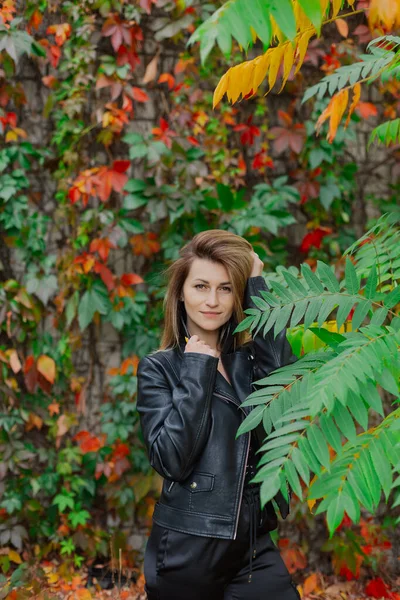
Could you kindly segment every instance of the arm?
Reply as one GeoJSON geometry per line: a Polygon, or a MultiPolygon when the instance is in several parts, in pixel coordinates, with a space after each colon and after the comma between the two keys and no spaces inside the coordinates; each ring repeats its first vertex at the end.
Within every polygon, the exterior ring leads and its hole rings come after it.
{"type": "MultiPolygon", "coordinates": [[[[282,330],[274,340],[273,327],[268,333],[264,339],[261,328],[257,335],[253,337],[253,347],[255,355],[255,368],[254,381],[261,379],[276,369],[285,365],[296,362],[297,358],[293,353],[290,345],[286,337],[286,329],[282,330]]],[[[269,291],[269,290],[262,275],[250,277],[247,281],[244,297],[243,308],[257,308],[251,298],[251,296],[260,296],[259,291],[262,290],[269,291]]]]}
{"type": "Polygon", "coordinates": [[[137,371],[137,408],[140,415],[141,426],[151,465],[162,477],[176,481],[182,481],[187,478],[204,447],[209,433],[210,424],[211,401],[217,372],[218,358],[209,355],[186,351],[183,355],[179,383],[172,391],[163,373],[163,367],[156,357],[148,356],[141,359],[137,371]]]}

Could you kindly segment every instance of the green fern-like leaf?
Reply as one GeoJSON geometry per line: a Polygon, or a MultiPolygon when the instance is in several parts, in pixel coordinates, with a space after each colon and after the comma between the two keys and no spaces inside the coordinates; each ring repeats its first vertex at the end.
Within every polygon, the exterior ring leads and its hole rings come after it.
{"type": "Polygon", "coordinates": [[[372,142],[376,141],[387,146],[393,143],[399,143],[400,139],[400,118],[399,118],[386,122],[378,126],[371,132],[370,137],[368,143],[368,147],[372,142]]]}

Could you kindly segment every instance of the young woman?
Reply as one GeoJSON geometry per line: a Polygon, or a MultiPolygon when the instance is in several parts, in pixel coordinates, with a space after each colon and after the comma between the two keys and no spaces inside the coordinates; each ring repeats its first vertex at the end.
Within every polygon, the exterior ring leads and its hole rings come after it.
{"type": "MultiPolygon", "coordinates": [[[[168,284],[164,304],[165,325],[160,350],[141,359],[137,370],[138,383],[137,404],[143,434],[151,465],[164,479],[160,500],[155,505],[152,528],[145,552],[144,571],[148,600],[297,600],[300,596],[268,532],[277,527],[277,518],[271,501],[261,510],[259,484],[251,483],[259,457],[254,456],[266,436],[262,423],[250,433],[235,438],[238,427],[251,409],[240,405],[252,391],[252,382],[259,380],[277,368],[295,360],[284,331],[274,340],[272,333],[251,337],[245,332],[231,333],[245,316],[244,309],[254,307],[251,297],[259,295],[259,290],[268,289],[261,274],[264,266],[248,241],[237,235],[221,230],[209,230],[198,234],[180,250],[180,257],[167,270],[168,284]]],[[[275,498],[284,519],[290,508],[280,492],[275,498]]]]}

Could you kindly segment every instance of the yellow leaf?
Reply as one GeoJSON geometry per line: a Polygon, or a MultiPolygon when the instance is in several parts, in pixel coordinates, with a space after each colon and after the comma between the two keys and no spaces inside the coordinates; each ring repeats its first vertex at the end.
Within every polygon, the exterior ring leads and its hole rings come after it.
{"type": "Polygon", "coordinates": [[[342,4],[342,0],[332,0],[332,18],[335,18],[339,12],[341,8],[342,4]]]}
{"type": "Polygon", "coordinates": [[[49,572],[50,573],[46,573],[46,575],[47,581],[49,585],[53,585],[57,583],[59,580],[59,576],[57,573],[49,572]]]}
{"type": "Polygon", "coordinates": [[[296,55],[298,56],[296,69],[295,70],[294,75],[296,75],[300,69],[303,63],[308,47],[310,39],[316,32],[315,28],[310,28],[300,35],[297,46],[296,51],[296,55]]]}
{"type": "Polygon", "coordinates": [[[17,134],[13,131],[12,132],[11,130],[6,133],[5,141],[8,142],[12,141],[16,141],[18,138],[17,134]]]}
{"type": "Polygon", "coordinates": [[[270,66],[268,76],[269,90],[270,92],[275,83],[281,63],[285,49],[285,44],[272,49],[273,50],[271,54],[270,62],[270,66]]]}
{"type": "Polygon", "coordinates": [[[330,0],[321,0],[321,9],[323,17],[325,16],[329,3],[330,5],[330,0]]]}
{"type": "Polygon", "coordinates": [[[282,85],[280,91],[283,89],[290,74],[294,61],[294,49],[292,43],[288,42],[285,49],[283,58],[284,62],[283,77],[282,85]]]}
{"type": "Polygon", "coordinates": [[[229,76],[231,69],[229,69],[222,77],[219,82],[214,92],[213,99],[213,109],[218,104],[226,92],[228,87],[229,77],[229,76]]]}
{"type": "Polygon", "coordinates": [[[315,504],[316,504],[316,500],[307,500],[307,502],[310,512],[312,512],[315,504]]]}
{"type": "Polygon", "coordinates": [[[9,550],[8,555],[9,560],[17,564],[22,564],[22,560],[20,556],[17,552],[13,550],[9,550]]]}
{"type": "Polygon", "coordinates": [[[297,0],[295,0],[293,4],[293,9],[295,17],[296,24],[296,28],[299,33],[301,33],[308,27],[312,26],[310,19],[306,15],[297,0]]]}
{"type": "Polygon", "coordinates": [[[37,368],[40,373],[44,376],[46,380],[53,384],[55,379],[56,373],[56,366],[54,360],[50,357],[46,355],[41,355],[37,361],[37,368]]]}
{"type": "Polygon", "coordinates": [[[350,106],[347,118],[345,123],[345,127],[347,127],[350,121],[351,116],[355,109],[360,99],[361,93],[361,87],[360,83],[356,83],[353,88],[353,97],[352,102],[350,106]]]}
{"type": "Polygon", "coordinates": [[[264,55],[258,57],[254,60],[255,66],[253,73],[252,85],[253,93],[256,93],[260,85],[265,78],[267,73],[270,62],[271,55],[273,50],[271,47],[264,55]]]}
{"type": "Polygon", "coordinates": [[[227,95],[232,104],[236,102],[240,95],[243,97],[251,92],[251,84],[254,67],[254,61],[247,61],[234,67],[231,74],[229,87],[227,91],[227,95]]]}
{"type": "Polygon", "coordinates": [[[275,20],[272,16],[270,16],[270,20],[272,27],[272,37],[276,39],[280,45],[285,39],[284,35],[277,24],[275,20]]]}
{"type": "Polygon", "coordinates": [[[370,29],[372,29],[377,26],[384,25],[386,29],[386,33],[390,33],[390,31],[400,25],[400,0],[371,0],[368,17],[370,29]]]}
{"type": "Polygon", "coordinates": [[[255,43],[257,39],[258,35],[257,37],[257,32],[255,30],[251,25],[250,27],[250,31],[252,36],[252,40],[254,44],[255,43]]]}

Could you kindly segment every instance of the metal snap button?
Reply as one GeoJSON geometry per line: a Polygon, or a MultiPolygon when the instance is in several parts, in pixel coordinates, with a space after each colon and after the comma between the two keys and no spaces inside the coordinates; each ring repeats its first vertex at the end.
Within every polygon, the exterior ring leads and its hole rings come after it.
{"type": "Polygon", "coordinates": [[[197,487],[197,484],[194,480],[190,485],[191,488],[194,489],[197,487]]]}

